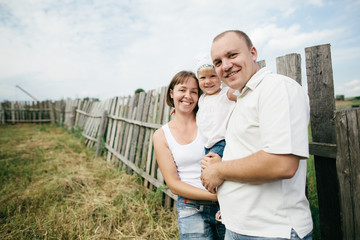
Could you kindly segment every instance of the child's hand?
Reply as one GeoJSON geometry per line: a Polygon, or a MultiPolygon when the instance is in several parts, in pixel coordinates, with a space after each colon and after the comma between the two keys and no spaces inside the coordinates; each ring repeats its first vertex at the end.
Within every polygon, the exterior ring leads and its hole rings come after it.
{"type": "Polygon", "coordinates": [[[214,163],[221,162],[222,160],[222,159],[218,154],[211,152],[210,152],[206,155],[205,155],[201,161],[201,169],[203,170],[208,166],[214,163]]]}

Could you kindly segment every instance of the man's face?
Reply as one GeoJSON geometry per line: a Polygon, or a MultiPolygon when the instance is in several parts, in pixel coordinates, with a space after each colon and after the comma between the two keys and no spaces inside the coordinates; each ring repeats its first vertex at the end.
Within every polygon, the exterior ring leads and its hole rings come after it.
{"type": "Polygon", "coordinates": [[[242,90],[250,78],[257,72],[259,68],[256,62],[257,56],[257,50],[253,47],[249,48],[243,38],[232,32],[230,32],[213,42],[211,50],[211,56],[217,73],[219,78],[223,81],[230,87],[237,90],[242,90]]]}

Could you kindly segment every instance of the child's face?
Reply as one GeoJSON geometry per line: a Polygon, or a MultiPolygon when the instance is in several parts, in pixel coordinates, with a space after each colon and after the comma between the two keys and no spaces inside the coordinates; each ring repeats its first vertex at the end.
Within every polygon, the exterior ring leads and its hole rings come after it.
{"type": "Polygon", "coordinates": [[[198,76],[200,89],[205,93],[208,95],[214,95],[219,93],[220,91],[221,82],[213,68],[203,68],[198,71],[198,76]]]}

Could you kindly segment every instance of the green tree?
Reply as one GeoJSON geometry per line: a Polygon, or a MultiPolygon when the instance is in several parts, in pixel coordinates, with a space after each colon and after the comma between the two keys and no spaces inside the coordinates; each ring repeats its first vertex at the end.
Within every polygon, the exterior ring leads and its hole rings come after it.
{"type": "Polygon", "coordinates": [[[135,94],[142,92],[146,92],[141,88],[139,88],[135,90],[135,94]]]}

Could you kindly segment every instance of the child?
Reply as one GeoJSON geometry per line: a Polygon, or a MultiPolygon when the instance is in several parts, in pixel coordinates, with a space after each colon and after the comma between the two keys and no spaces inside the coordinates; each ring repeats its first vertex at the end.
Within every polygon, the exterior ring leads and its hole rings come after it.
{"type": "MultiPolygon", "coordinates": [[[[225,87],[221,88],[221,82],[216,73],[214,66],[210,60],[210,58],[203,58],[197,63],[196,71],[199,82],[199,86],[203,93],[198,100],[199,109],[196,116],[196,120],[198,128],[205,139],[205,155],[210,152],[217,153],[221,158],[223,155],[224,148],[226,144],[225,139],[225,134],[227,122],[238,98],[233,94],[235,90],[225,87]]],[[[216,214],[216,220],[221,221],[221,213],[219,210],[216,214]]],[[[202,165],[201,168],[203,169],[207,166],[205,160],[201,160],[202,165]]]]}
{"type": "Polygon", "coordinates": [[[214,66],[209,58],[203,58],[197,63],[196,71],[200,87],[203,93],[200,97],[198,103],[199,109],[196,116],[196,121],[201,134],[205,137],[205,154],[212,152],[216,153],[222,158],[225,145],[225,134],[227,121],[235,105],[237,97],[233,93],[235,91],[227,87],[221,88],[221,82],[216,73],[214,66]]]}

